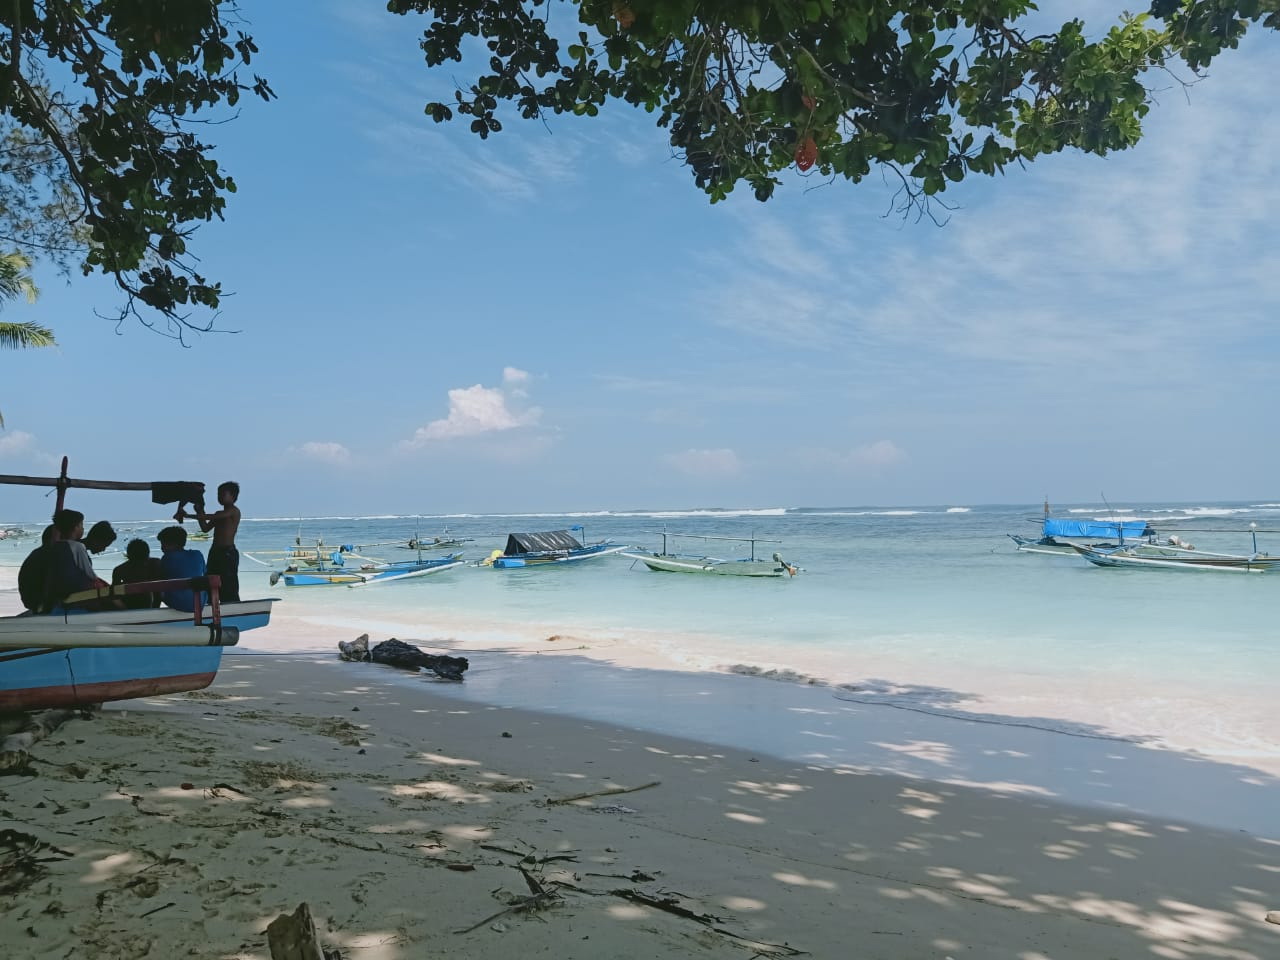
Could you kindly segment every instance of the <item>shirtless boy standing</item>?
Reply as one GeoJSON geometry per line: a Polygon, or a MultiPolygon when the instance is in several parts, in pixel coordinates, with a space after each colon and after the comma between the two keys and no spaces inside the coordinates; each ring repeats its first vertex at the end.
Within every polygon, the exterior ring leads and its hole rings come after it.
{"type": "Polygon", "coordinates": [[[230,481],[218,485],[217,496],[220,509],[211,514],[205,514],[203,502],[197,502],[195,515],[201,531],[214,531],[207,559],[207,574],[221,576],[219,597],[222,602],[235,602],[240,600],[238,577],[239,554],[234,542],[241,518],[241,512],[236,503],[240,490],[238,483],[230,481]]]}

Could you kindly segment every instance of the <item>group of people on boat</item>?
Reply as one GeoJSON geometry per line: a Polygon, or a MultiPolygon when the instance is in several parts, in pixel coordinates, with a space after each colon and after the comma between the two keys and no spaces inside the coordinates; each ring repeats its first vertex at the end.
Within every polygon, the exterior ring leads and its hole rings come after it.
{"type": "MultiPolygon", "coordinates": [[[[76,594],[119,585],[190,579],[216,573],[220,578],[220,601],[233,602],[240,600],[238,578],[239,556],[234,542],[240,521],[239,484],[229,481],[218,486],[219,510],[207,514],[203,500],[195,500],[193,515],[201,530],[213,533],[207,563],[203,553],[186,547],[188,532],[180,525],[167,526],[157,534],[161,555],[153,558],[148,541],[133,538],[126,547],[126,560],[114,568],[110,585],[95,572],[91,555],[102,553],[118,539],[109,521],[98,521],[85,533],[83,512],[70,509],[59,510],[43,533],[41,545],[30,553],[19,570],[19,595],[28,613],[49,613],[63,609],[97,610],[132,609],[164,606],[192,612],[198,600],[192,588],[79,598],[76,594]]],[[[180,507],[174,518],[180,522],[188,517],[180,507]]],[[[199,602],[203,605],[208,600],[202,592],[199,602]]]]}

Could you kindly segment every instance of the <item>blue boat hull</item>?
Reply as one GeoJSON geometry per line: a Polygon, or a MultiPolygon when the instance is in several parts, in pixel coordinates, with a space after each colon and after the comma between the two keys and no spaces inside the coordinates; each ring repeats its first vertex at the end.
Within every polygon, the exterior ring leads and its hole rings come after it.
{"type": "MultiPolygon", "coordinates": [[[[125,647],[121,646],[54,649],[44,647],[0,648],[0,713],[84,705],[201,689],[214,680],[223,654],[219,645],[125,647]]],[[[113,625],[190,623],[191,614],[165,608],[144,610],[50,615],[69,625],[81,620],[104,628],[113,625]]],[[[243,631],[268,624],[272,598],[223,604],[222,624],[243,631]]],[[[27,627],[45,618],[0,618],[0,634],[5,623],[27,627]]],[[[191,627],[206,632],[208,627],[191,627]]]]}
{"type": "Polygon", "coordinates": [[[518,568],[577,562],[609,555],[627,549],[626,545],[604,543],[575,550],[556,552],[506,555],[498,555],[492,559],[492,566],[496,568],[518,568]]]}
{"type": "Polygon", "coordinates": [[[211,646],[185,647],[105,648],[78,648],[67,650],[40,648],[0,652],[0,713],[74,706],[200,689],[209,685],[215,677],[222,657],[222,648],[211,646]]]}

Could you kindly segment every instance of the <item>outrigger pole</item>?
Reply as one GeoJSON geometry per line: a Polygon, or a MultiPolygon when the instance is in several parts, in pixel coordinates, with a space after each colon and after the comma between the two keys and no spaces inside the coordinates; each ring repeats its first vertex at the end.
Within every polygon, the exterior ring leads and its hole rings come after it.
{"type": "Polygon", "coordinates": [[[204,486],[202,482],[187,481],[177,482],[139,482],[92,480],[68,477],[68,458],[64,456],[61,462],[61,471],[58,477],[37,477],[17,475],[0,475],[0,484],[51,487],[57,490],[55,512],[63,510],[66,490],[70,488],[85,489],[143,491],[153,493],[153,502],[162,503],[180,502],[179,513],[183,503],[192,500],[186,494],[203,493],[204,486]]]}

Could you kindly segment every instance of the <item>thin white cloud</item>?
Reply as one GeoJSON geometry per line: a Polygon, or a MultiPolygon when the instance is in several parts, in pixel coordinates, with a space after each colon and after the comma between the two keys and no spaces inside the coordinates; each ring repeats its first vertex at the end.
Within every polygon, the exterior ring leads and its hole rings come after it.
{"type": "Polygon", "coordinates": [[[16,456],[16,455],[32,451],[35,437],[31,434],[23,431],[13,431],[0,434],[0,457],[16,456]]]}
{"type": "Polygon", "coordinates": [[[819,448],[799,451],[791,455],[791,461],[812,470],[833,471],[862,475],[879,473],[903,463],[908,459],[907,454],[899,445],[889,439],[883,439],[848,449],[819,448]]]}
{"type": "MultiPolygon", "coordinates": [[[[541,410],[536,407],[520,409],[514,407],[511,401],[523,398],[526,393],[521,389],[507,389],[476,384],[469,387],[448,390],[449,411],[447,417],[430,422],[416,431],[409,444],[415,446],[434,441],[441,441],[505,431],[536,425],[541,419],[541,410]]],[[[524,371],[509,367],[504,370],[504,383],[522,383],[529,377],[524,371]]]]}
{"type": "Polygon", "coordinates": [[[719,478],[737,475],[741,470],[741,463],[736,453],[730,448],[716,448],[714,449],[689,449],[681,452],[668,454],[663,457],[664,462],[673,468],[690,476],[702,478],[719,478]]]}
{"type": "Polygon", "coordinates": [[[862,467],[877,468],[890,467],[907,459],[904,451],[891,441],[883,439],[854,449],[848,456],[848,462],[853,465],[862,467]]]}
{"type": "Polygon", "coordinates": [[[1177,88],[1166,92],[1146,120],[1147,135],[1135,149],[1100,158],[1067,153],[1046,157],[991,182],[978,176],[947,191],[947,200],[964,202],[945,227],[879,220],[869,213],[878,200],[874,184],[834,186],[847,215],[812,220],[752,205],[736,211],[743,224],[737,243],[706,257],[701,302],[704,317],[739,337],[845,360],[851,381],[881,380],[882,390],[910,385],[916,401],[956,398],[1050,396],[1082,402],[1082,381],[1103,386],[1112,408],[1151,403],[1191,384],[1238,380],[1243,360],[1265,352],[1280,291],[1280,272],[1274,271],[1273,215],[1280,206],[1280,127],[1267,79],[1277,38],[1258,30],[1189,92],[1190,104],[1177,88]]]}
{"type": "Polygon", "coordinates": [[[333,464],[348,464],[351,459],[351,453],[349,449],[340,443],[329,441],[309,441],[291,449],[292,452],[316,461],[333,464]]]}
{"type": "Polygon", "coordinates": [[[531,379],[529,372],[510,366],[503,369],[503,384],[512,397],[522,399],[528,396],[525,386],[531,379]]]}

